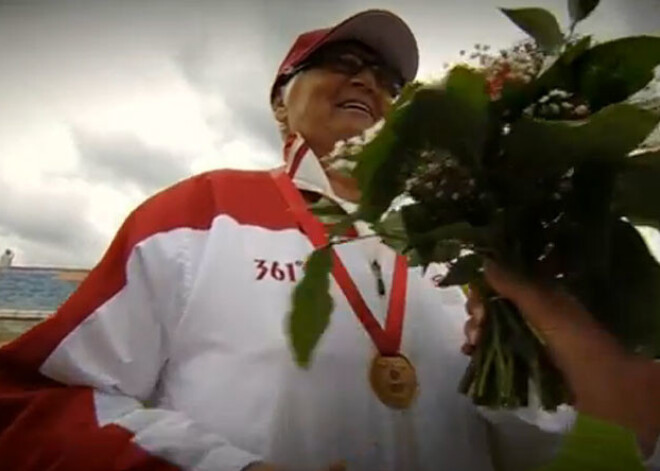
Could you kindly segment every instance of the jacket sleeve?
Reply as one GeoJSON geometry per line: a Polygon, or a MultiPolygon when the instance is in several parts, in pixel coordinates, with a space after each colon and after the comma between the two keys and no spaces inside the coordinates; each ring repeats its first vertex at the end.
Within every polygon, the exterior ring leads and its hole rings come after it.
{"type": "Polygon", "coordinates": [[[0,350],[0,468],[15,471],[109,471],[167,471],[181,469],[199,471],[238,471],[260,458],[234,446],[177,411],[145,407],[157,388],[161,371],[168,357],[168,347],[171,341],[168,325],[172,325],[183,302],[188,267],[186,243],[204,224],[188,224],[177,219],[177,211],[171,209],[164,219],[145,209],[136,211],[125,223],[102,260],[56,314],[0,350]]]}
{"type": "MultiPolygon", "coordinates": [[[[556,458],[563,442],[563,437],[573,429],[577,414],[570,406],[560,406],[555,413],[544,412],[540,407],[522,409],[515,411],[493,411],[482,409],[481,413],[490,423],[492,453],[499,469],[506,471],[530,470],[539,468],[556,458]]],[[[650,456],[644,456],[640,447],[636,450],[640,462],[647,471],[660,471],[660,436],[650,456]]]]}
{"type": "Polygon", "coordinates": [[[539,468],[555,459],[561,447],[563,438],[573,427],[576,417],[576,412],[571,407],[561,406],[553,413],[543,411],[540,406],[534,404],[534,399],[530,398],[531,406],[511,411],[479,408],[481,414],[489,424],[491,448],[491,453],[497,469],[505,471],[527,471],[539,468]]]}
{"type": "Polygon", "coordinates": [[[655,448],[653,452],[644,462],[646,469],[650,471],[660,471],[660,437],[658,437],[658,441],[656,443],[655,448]]]}

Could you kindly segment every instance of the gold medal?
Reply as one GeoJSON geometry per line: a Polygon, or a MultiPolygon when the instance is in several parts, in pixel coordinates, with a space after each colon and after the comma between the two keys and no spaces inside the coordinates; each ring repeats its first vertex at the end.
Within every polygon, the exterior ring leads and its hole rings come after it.
{"type": "Polygon", "coordinates": [[[369,375],[369,379],[371,386],[379,400],[389,407],[395,409],[407,409],[412,404],[416,397],[418,392],[418,386],[416,370],[411,362],[404,356],[399,354],[390,356],[385,356],[378,354],[374,359],[371,364],[369,375]]]}
{"type": "MultiPolygon", "coordinates": [[[[384,329],[369,308],[339,256],[333,252],[333,275],[351,307],[378,350],[388,354],[378,354],[372,362],[369,374],[369,380],[372,388],[381,402],[394,409],[407,409],[417,397],[418,385],[415,368],[407,358],[398,353],[401,343],[406,302],[408,267],[407,258],[399,254],[395,258],[388,310],[384,329]]],[[[317,249],[328,246],[328,238],[325,227],[308,209],[306,202],[288,174],[280,170],[273,170],[271,174],[274,182],[292,212],[310,240],[317,249]]],[[[375,265],[378,281],[378,290],[381,295],[385,292],[379,265],[375,265]]]]}

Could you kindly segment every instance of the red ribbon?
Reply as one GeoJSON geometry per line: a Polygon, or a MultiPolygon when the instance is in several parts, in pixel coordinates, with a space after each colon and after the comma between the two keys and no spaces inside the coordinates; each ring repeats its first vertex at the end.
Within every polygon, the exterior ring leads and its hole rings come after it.
{"type": "MultiPolygon", "coordinates": [[[[392,285],[389,301],[385,329],[383,329],[368,307],[357,287],[335,250],[331,248],[333,260],[333,275],[357,317],[379,351],[381,355],[397,355],[400,348],[405,308],[407,285],[407,262],[405,257],[401,255],[396,256],[392,285]]],[[[328,242],[327,234],[323,224],[310,212],[304,199],[289,176],[281,170],[275,170],[270,173],[281,194],[306,235],[317,249],[326,246],[328,242]]]]}

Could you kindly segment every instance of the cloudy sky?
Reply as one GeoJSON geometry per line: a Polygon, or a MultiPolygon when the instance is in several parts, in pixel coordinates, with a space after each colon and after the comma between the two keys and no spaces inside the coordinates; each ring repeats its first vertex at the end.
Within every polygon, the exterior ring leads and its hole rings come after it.
{"type": "MultiPolygon", "coordinates": [[[[0,0],[0,248],[13,248],[19,265],[91,266],[98,260],[121,222],[132,209],[152,193],[192,174],[219,167],[262,168],[275,165],[279,158],[279,138],[270,115],[267,96],[274,71],[298,32],[330,25],[362,9],[373,7],[390,9],[403,17],[416,33],[421,50],[421,77],[440,77],[443,63],[457,58],[457,51],[482,42],[500,48],[523,36],[494,7],[544,6],[566,23],[565,0],[482,0],[469,3],[463,0],[380,1],[356,0],[240,0],[132,1],[0,0]]],[[[660,33],[660,0],[603,0],[601,6],[581,28],[603,38],[639,33],[660,33]]]]}

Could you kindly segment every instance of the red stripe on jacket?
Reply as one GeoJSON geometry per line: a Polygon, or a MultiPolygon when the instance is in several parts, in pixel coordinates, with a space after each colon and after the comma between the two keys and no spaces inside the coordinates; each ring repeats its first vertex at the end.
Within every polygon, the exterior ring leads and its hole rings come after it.
{"type": "Polygon", "coordinates": [[[216,216],[226,214],[241,224],[258,226],[274,230],[297,227],[267,172],[214,171],[184,181],[152,197],[131,214],[121,228],[100,262],[55,314],[0,350],[0,468],[15,471],[108,471],[171,471],[179,468],[149,454],[131,442],[132,433],[116,425],[99,427],[95,415],[93,392],[91,388],[65,386],[39,374],[39,368],[64,338],[97,309],[121,290],[126,282],[125,266],[134,246],[151,236],[179,228],[208,229],[216,216]]]}
{"type": "Polygon", "coordinates": [[[66,302],[60,307],[56,314],[37,326],[15,341],[0,348],[0,362],[18,360],[22,368],[37,369],[64,338],[83,320],[122,289],[126,281],[125,266],[134,246],[151,236],[179,228],[208,229],[214,218],[219,215],[228,215],[241,224],[258,226],[274,230],[296,227],[295,220],[290,216],[282,199],[267,172],[251,172],[222,170],[206,173],[184,181],[154,196],[134,211],[122,226],[103,258],[66,302]]]}

